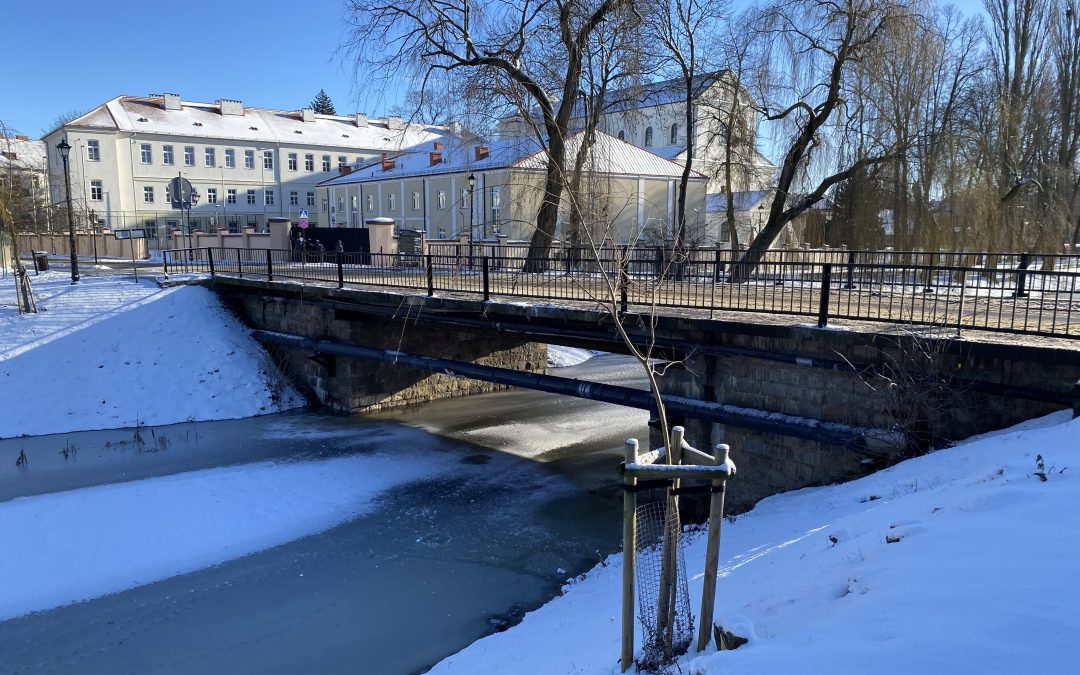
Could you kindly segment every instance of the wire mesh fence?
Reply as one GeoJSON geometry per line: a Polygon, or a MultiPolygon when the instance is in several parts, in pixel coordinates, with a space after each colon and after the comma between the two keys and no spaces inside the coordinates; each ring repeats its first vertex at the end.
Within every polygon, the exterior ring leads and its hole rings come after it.
{"type": "Polygon", "coordinates": [[[664,673],[677,656],[687,651],[693,639],[694,633],[681,536],[681,524],[675,497],[668,497],[638,505],[636,516],[635,584],[638,592],[638,618],[644,634],[644,649],[639,665],[644,670],[664,673]]]}

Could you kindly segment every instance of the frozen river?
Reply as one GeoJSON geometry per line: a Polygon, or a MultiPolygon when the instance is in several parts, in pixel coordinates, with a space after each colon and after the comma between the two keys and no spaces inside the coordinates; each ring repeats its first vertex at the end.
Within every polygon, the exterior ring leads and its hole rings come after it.
{"type": "MultiPolygon", "coordinates": [[[[385,414],[346,419],[301,412],[238,421],[160,426],[138,451],[131,431],[93,432],[0,441],[0,458],[24,448],[30,460],[27,470],[0,469],[0,500],[266,461],[294,462],[392,451],[404,463],[439,458],[437,473],[381,492],[370,510],[331,529],[220,564],[95,599],[0,622],[0,673],[241,673],[416,673],[551,598],[567,578],[582,573],[619,547],[621,494],[614,486],[625,437],[646,438],[646,412],[527,391],[511,391],[435,403],[385,414]]],[[[622,357],[604,356],[562,371],[561,375],[641,387],[636,366],[622,357]]],[[[0,589],[20,582],[5,578],[0,589]]]]}

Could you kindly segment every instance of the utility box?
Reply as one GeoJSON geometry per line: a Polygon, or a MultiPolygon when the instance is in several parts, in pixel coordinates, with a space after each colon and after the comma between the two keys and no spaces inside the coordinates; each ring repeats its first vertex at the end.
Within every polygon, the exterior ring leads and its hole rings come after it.
{"type": "Polygon", "coordinates": [[[35,251],[33,254],[33,258],[36,270],[40,272],[49,270],[49,260],[48,253],[44,251],[35,251]]]}

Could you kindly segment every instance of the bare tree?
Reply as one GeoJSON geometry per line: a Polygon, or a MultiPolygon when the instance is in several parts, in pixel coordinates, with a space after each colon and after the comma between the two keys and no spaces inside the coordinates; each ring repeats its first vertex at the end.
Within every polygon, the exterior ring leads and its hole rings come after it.
{"type": "Polygon", "coordinates": [[[791,140],[780,167],[776,191],[766,223],[733,270],[735,281],[745,281],[786,225],[821,199],[829,189],[865,166],[889,161],[893,155],[893,148],[880,147],[851,161],[848,165],[815,181],[813,187],[800,196],[794,195],[799,179],[806,180],[812,173],[810,164],[817,155],[824,153],[830,131],[834,134],[833,143],[850,142],[860,143],[866,140],[845,138],[844,115],[851,67],[877,48],[897,18],[907,13],[907,3],[884,0],[844,0],[833,2],[814,0],[771,2],[759,14],[755,32],[771,52],[775,80],[764,100],[764,120],[783,123],[791,131],[791,140]]]}
{"type": "Polygon", "coordinates": [[[352,33],[346,47],[359,64],[390,77],[405,72],[421,92],[441,74],[459,70],[493,71],[494,75],[508,80],[525,92],[524,118],[539,112],[548,158],[544,197],[539,208],[528,259],[534,267],[546,259],[556,230],[560,201],[565,183],[566,134],[579,94],[588,41],[600,25],[619,8],[630,4],[634,0],[518,0],[489,5],[470,0],[349,0],[352,33]],[[549,77],[554,69],[562,75],[557,81],[549,77]]]}
{"type": "Polygon", "coordinates": [[[33,209],[32,194],[25,184],[24,178],[33,178],[21,175],[15,153],[12,149],[11,134],[7,126],[0,121],[0,141],[3,145],[4,159],[0,176],[0,236],[6,234],[10,241],[14,276],[17,288],[17,303],[20,312],[36,312],[36,306],[26,271],[20,260],[17,219],[19,214],[25,212],[28,203],[33,209]]]}

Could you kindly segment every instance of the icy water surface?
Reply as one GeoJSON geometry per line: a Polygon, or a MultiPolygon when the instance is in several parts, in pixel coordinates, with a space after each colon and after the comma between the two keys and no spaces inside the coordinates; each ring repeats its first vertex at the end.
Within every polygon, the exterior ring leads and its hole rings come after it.
{"type": "MultiPolygon", "coordinates": [[[[644,412],[533,392],[513,391],[441,402],[376,416],[349,419],[294,413],[232,422],[185,424],[140,431],[93,432],[0,442],[0,500],[267,459],[294,460],[400,448],[404,462],[450,452],[455,470],[383,493],[373,511],[334,529],[220,565],[109,596],[0,623],[0,673],[415,673],[549,600],[567,578],[584,571],[619,547],[619,500],[615,470],[626,436],[646,434],[644,412]],[[31,462],[27,471],[12,471],[7,459],[23,448],[31,462]]],[[[639,384],[634,366],[619,357],[602,357],[557,374],[631,385],[639,384]]]]}

